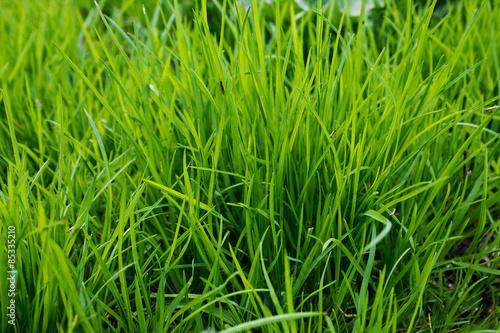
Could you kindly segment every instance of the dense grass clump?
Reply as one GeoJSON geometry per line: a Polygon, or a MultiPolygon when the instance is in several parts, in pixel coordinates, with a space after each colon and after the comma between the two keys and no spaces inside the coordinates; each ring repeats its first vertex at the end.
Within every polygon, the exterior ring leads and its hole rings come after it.
{"type": "Polygon", "coordinates": [[[361,6],[359,16],[336,5],[336,1],[238,1],[234,0],[194,1],[98,1],[54,0],[32,1],[0,0],[0,316],[1,332],[199,332],[203,331],[246,332],[495,332],[500,329],[499,221],[500,217],[500,115],[496,106],[500,92],[500,4],[495,0],[427,1],[377,1],[376,6],[361,6]],[[9,296],[8,266],[9,230],[15,228],[16,296],[9,296]],[[7,306],[15,298],[16,324],[10,325],[7,306]]]}

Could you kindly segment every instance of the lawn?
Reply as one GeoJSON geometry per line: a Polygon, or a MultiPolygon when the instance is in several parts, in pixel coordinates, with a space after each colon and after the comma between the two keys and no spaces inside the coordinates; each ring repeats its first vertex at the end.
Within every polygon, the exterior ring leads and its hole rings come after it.
{"type": "Polygon", "coordinates": [[[422,0],[311,1],[303,0],[122,0],[0,0],[0,332],[498,332],[500,328],[500,113],[500,3],[495,0],[426,1],[422,0]]]}

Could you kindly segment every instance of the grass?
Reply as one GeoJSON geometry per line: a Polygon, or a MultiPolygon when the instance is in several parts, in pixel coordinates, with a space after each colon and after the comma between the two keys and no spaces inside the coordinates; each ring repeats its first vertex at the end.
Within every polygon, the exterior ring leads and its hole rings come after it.
{"type": "Polygon", "coordinates": [[[325,0],[309,8],[306,1],[252,1],[249,8],[234,0],[201,1],[181,3],[176,0],[145,1],[144,7],[134,1],[100,1],[98,6],[90,2],[66,0],[0,1],[0,249],[0,263],[7,268],[8,225],[16,228],[16,326],[7,323],[7,270],[0,269],[1,331],[19,332],[195,332],[208,331],[241,332],[495,332],[500,329],[500,260],[497,254],[500,211],[500,116],[496,107],[500,93],[500,5],[495,1],[390,1],[354,17],[325,0]]]}

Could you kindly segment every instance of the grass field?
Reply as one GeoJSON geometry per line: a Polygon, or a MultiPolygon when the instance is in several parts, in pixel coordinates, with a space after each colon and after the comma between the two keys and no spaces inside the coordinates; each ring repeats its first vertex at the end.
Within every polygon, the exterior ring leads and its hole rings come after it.
{"type": "Polygon", "coordinates": [[[0,332],[9,332],[439,332],[498,332],[500,328],[500,222],[500,112],[496,107],[500,93],[500,5],[496,0],[424,1],[378,1],[378,6],[362,6],[358,17],[353,8],[342,10],[334,2],[230,0],[198,1],[159,0],[142,1],[24,0],[0,0],[0,332]]]}

